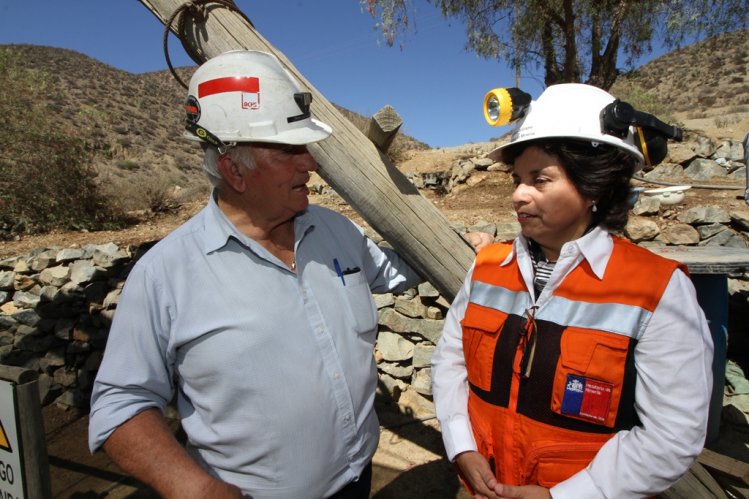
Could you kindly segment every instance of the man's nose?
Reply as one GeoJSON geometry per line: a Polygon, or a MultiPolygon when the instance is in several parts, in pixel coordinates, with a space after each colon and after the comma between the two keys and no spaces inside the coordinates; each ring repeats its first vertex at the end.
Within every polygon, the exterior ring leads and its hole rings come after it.
{"type": "Polygon", "coordinates": [[[312,172],[317,170],[318,165],[316,161],[307,149],[304,153],[297,156],[298,164],[300,169],[306,171],[312,172]]]}

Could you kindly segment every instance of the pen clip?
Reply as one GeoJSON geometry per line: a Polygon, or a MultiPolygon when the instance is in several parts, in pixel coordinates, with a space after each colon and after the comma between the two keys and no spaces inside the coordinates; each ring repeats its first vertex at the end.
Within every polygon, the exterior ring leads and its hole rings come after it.
{"type": "Polygon", "coordinates": [[[333,262],[336,273],[341,280],[344,287],[346,285],[345,280],[345,278],[338,261],[336,257],[335,259],[334,257],[333,262]]]}

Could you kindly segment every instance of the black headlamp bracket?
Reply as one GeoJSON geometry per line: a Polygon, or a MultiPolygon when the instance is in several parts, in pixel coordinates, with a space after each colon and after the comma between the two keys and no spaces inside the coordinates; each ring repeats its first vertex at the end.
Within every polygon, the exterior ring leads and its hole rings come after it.
{"type": "Polygon", "coordinates": [[[654,166],[661,162],[667,155],[667,138],[682,142],[683,134],[680,128],[666,124],[651,114],[645,113],[636,110],[629,104],[618,99],[603,108],[600,114],[602,133],[615,136],[623,140],[627,137],[630,127],[634,127],[636,131],[635,143],[644,156],[645,165],[654,166]]]}
{"type": "Polygon", "coordinates": [[[312,100],[312,94],[309,92],[300,92],[294,94],[294,99],[299,108],[303,113],[298,115],[292,116],[287,118],[287,122],[290,123],[303,120],[308,118],[311,116],[310,107],[312,100]]]}
{"type": "Polygon", "coordinates": [[[601,113],[601,124],[603,133],[616,136],[622,139],[626,138],[629,131],[630,126],[642,128],[649,132],[654,132],[663,136],[680,142],[683,138],[681,129],[667,124],[663,122],[651,114],[645,113],[636,110],[629,104],[618,99],[604,107],[601,113]]]}

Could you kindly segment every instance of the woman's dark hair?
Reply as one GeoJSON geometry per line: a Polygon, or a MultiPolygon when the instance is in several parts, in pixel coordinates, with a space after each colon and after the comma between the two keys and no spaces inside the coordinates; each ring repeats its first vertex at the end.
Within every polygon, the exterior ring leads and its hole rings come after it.
{"type": "Polygon", "coordinates": [[[515,161],[528,147],[535,146],[558,159],[570,180],[581,195],[596,201],[597,211],[592,213],[594,225],[602,225],[610,231],[621,231],[627,223],[629,211],[630,180],[638,164],[638,158],[620,148],[603,143],[561,138],[531,141],[509,146],[502,151],[502,161],[509,165],[513,165],[515,161]]]}

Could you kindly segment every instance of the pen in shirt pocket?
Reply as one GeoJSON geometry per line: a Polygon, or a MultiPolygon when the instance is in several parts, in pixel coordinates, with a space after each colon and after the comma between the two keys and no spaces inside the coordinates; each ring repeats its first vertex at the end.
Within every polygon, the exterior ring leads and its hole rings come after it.
{"type": "Polygon", "coordinates": [[[336,273],[340,278],[342,282],[343,286],[347,285],[346,284],[344,276],[344,274],[341,269],[339,262],[337,258],[333,258],[333,262],[336,273]]]}

